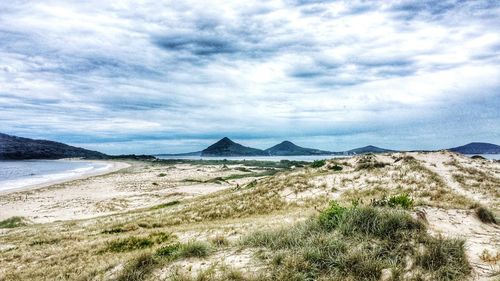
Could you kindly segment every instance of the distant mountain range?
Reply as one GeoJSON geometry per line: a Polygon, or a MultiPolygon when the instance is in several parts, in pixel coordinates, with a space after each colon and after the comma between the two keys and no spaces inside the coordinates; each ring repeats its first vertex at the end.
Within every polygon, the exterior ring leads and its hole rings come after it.
{"type": "MultiPolygon", "coordinates": [[[[274,146],[264,150],[248,147],[237,143],[226,137],[225,137],[201,151],[195,152],[176,154],[161,154],[158,156],[216,156],[220,157],[243,156],[294,156],[317,155],[353,155],[369,153],[381,153],[396,152],[398,151],[377,147],[371,145],[340,152],[334,152],[302,147],[295,144],[289,141],[284,141],[274,146]]],[[[471,143],[464,146],[449,149],[448,150],[464,154],[500,154],[500,146],[494,144],[484,143],[471,143]]]]}
{"type": "Polygon", "coordinates": [[[466,144],[466,145],[448,149],[448,150],[459,153],[466,154],[500,154],[500,146],[498,145],[487,143],[474,142],[472,143],[466,144]]]}
{"type": "MultiPolygon", "coordinates": [[[[150,156],[144,155],[131,155],[111,156],[98,152],[68,145],[63,143],[45,140],[38,140],[8,135],[0,133],[0,160],[48,159],[74,158],[97,159],[154,159],[150,156]]],[[[220,157],[243,156],[292,156],[315,155],[352,155],[368,153],[376,153],[395,152],[397,151],[377,147],[372,145],[341,152],[334,152],[302,147],[295,144],[289,141],[284,141],[276,145],[264,150],[248,147],[235,142],[225,137],[201,151],[176,154],[160,154],[156,156],[215,156],[220,157]]],[[[474,142],[466,145],[448,149],[451,151],[464,154],[500,154],[500,146],[494,144],[474,142]]]]}
{"type": "Polygon", "coordinates": [[[38,140],[8,135],[0,133],[0,160],[14,160],[37,159],[50,159],[73,158],[100,159],[104,159],[108,157],[107,155],[102,153],[68,145],[57,142],[45,140],[38,140]]]}
{"type": "Polygon", "coordinates": [[[160,154],[156,156],[204,156],[208,157],[213,156],[219,157],[244,156],[294,156],[317,155],[353,155],[367,153],[373,153],[392,152],[393,150],[386,149],[373,146],[368,146],[347,151],[341,152],[334,152],[310,148],[301,147],[289,141],[284,141],[272,147],[263,150],[244,146],[233,141],[227,137],[225,137],[201,151],[175,154],[160,154]]]}

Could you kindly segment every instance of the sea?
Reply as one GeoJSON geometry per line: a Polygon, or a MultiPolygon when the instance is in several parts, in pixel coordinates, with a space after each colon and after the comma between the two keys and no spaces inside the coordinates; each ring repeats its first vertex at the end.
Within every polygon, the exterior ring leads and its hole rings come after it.
{"type": "MultiPolygon", "coordinates": [[[[213,157],[191,156],[154,156],[160,159],[185,160],[230,160],[241,161],[246,160],[269,161],[279,161],[283,160],[312,162],[318,160],[338,158],[352,157],[352,155],[312,155],[310,156],[244,156],[240,157],[236,156],[232,157],[213,157]]],[[[500,160],[500,154],[474,154],[470,155],[464,155],[470,157],[475,155],[479,155],[487,159],[494,160],[500,160]]]]}
{"type": "Polygon", "coordinates": [[[198,160],[228,160],[241,161],[245,160],[248,161],[252,160],[261,161],[273,161],[278,162],[282,160],[298,161],[302,161],[311,162],[318,160],[330,159],[335,158],[349,157],[351,156],[328,155],[313,155],[309,156],[247,156],[215,157],[190,156],[155,156],[160,159],[198,160]]]}
{"type": "Polygon", "coordinates": [[[471,155],[467,154],[465,156],[471,157],[477,155],[481,156],[487,159],[494,160],[500,160],[500,154],[469,154],[471,155]]]}
{"type": "Polygon", "coordinates": [[[0,192],[12,189],[14,189],[42,184],[49,182],[68,179],[93,170],[105,169],[108,164],[98,162],[67,160],[26,160],[24,161],[0,161],[0,192]]]}

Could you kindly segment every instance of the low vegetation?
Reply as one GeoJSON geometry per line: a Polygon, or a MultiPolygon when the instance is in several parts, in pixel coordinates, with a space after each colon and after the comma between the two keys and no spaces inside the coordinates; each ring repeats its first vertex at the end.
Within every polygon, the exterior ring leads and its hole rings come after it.
{"type": "Polygon", "coordinates": [[[159,232],[161,233],[153,233],[147,236],[148,237],[143,237],[129,236],[125,238],[116,239],[109,242],[107,244],[106,250],[113,252],[121,252],[130,251],[147,248],[151,247],[156,244],[161,244],[176,237],[172,235],[167,233],[159,232]]]}
{"type": "Polygon", "coordinates": [[[205,257],[212,251],[212,247],[207,243],[193,240],[186,243],[179,243],[168,245],[164,247],[160,248],[156,251],[156,255],[160,257],[167,258],[170,260],[173,260],[181,258],[200,257],[205,257]]]}
{"type": "Polygon", "coordinates": [[[23,217],[22,217],[17,216],[13,217],[0,221],[0,228],[14,228],[18,227],[25,226],[28,224],[28,220],[23,217]]]}
{"type": "Polygon", "coordinates": [[[464,280],[471,270],[465,255],[463,241],[443,238],[434,238],[426,233],[424,224],[414,219],[405,211],[391,208],[354,206],[346,207],[334,202],[316,218],[288,227],[275,230],[254,232],[243,239],[243,245],[261,249],[261,258],[268,264],[266,280],[380,280],[383,274],[389,276],[390,280],[464,280]]]}
{"type": "Polygon", "coordinates": [[[493,212],[486,208],[487,207],[480,206],[475,209],[475,213],[478,218],[484,223],[488,223],[497,224],[497,220],[493,212]]]}
{"type": "Polygon", "coordinates": [[[178,243],[172,244],[159,248],[154,254],[149,252],[142,253],[128,261],[125,266],[116,279],[116,281],[140,281],[145,280],[150,276],[152,271],[173,261],[182,258],[201,257],[205,257],[210,253],[212,249],[210,245],[206,243],[197,241],[190,241],[186,243],[178,243]]]}
{"type": "MultiPolygon", "coordinates": [[[[131,167],[122,173],[149,172],[151,178],[140,189],[134,185],[131,190],[143,192],[156,192],[149,205],[95,218],[34,225],[23,219],[10,219],[0,222],[2,228],[29,225],[18,229],[3,229],[0,246],[0,281],[39,280],[245,280],[249,281],[266,280],[468,280],[472,275],[465,254],[463,241],[430,235],[426,225],[435,227],[437,210],[439,215],[456,213],[453,209],[461,209],[460,214],[470,215],[471,209],[485,223],[497,223],[495,205],[485,201],[483,207],[452,189],[442,174],[417,153],[412,156],[399,153],[391,155],[364,155],[342,160],[334,159],[308,163],[292,161],[204,161],[164,160],[141,162],[139,168],[131,167]],[[215,190],[208,194],[184,195],[183,186],[197,191],[205,183],[215,190]],[[20,264],[34,264],[28,268],[20,264]]],[[[490,249],[479,257],[490,265],[499,260],[497,249],[490,249]]],[[[475,161],[476,165],[492,165],[487,161],[475,161]]],[[[495,178],[494,168],[484,173],[495,178]]],[[[459,168],[466,183],[471,179],[459,168]]],[[[486,179],[490,186],[494,179],[486,179]]],[[[472,264],[477,271],[476,261],[472,264]]]]}
{"type": "Polygon", "coordinates": [[[388,165],[388,163],[384,163],[376,160],[376,157],[372,154],[367,154],[365,155],[360,157],[358,161],[357,160],[356,170],[369,170],[377,168],[382,168],[388,165]]]}
{"type": "Polygon", "coordinates": [[[140,281],[144,280],[147,275],[158,265],[158,261],[154,256],[149,253],[143,253],[129,261],[116,279],[116,281],[140,281]]]}
{"type": "Polygon", "coordinates": [[[161,209],[177,205],[181,203],[180,201],[176,200],[172,201],[166,203],[160,204],[150,208],[150,210],[154,210],[161,209]]]}
{"type": "Polygon", "coordinates": [[[314,161],[309,165],[313,168],[318,168],[323,167],[326,163],[326,161],[324,160],[316,160],[314,161]]]}
{"type": "Polygon", "coordinates": [[[371,205],[374,206],[383,206],[396,207],[400,207],[406,209],[413,207],[414,203],[413,199],[407,194],[400,194],[398,195],[392,196],[388,198],[384,196],[382,199],[376,199],[372,200],[371,205]]]}

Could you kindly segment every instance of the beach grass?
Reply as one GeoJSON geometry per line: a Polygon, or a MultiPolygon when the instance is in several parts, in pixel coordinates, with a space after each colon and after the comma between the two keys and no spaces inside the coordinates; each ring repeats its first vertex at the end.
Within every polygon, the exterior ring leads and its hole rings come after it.
{"type": "MultiPolygon", "coordinates": [[[[4,270],[0,275],[0,280],[283,280],[467,280],[472,274],[462,240],[431,235],[427,231],[432,220],[419,219],[418,211],[430,209],[443,213],[458,210],[462,213],[475,216],[471,209],[479,210],[477,203],[450,188],[442,175],[430,169],[417,153],[414,157],[402,154],[382,156],[363,156],[341,160],[326,160],[324,165],[315,169],[309,166],[291,168],[261,167],[238,164],[174,164],[141,162],[122,173],[150,173],[151,181],[158,182],[161,189],[139,190],[144,194],[158,190],[153,204],[90,219],[31,224],[6,230],[2,233],[0,246],[9,247],[0,251],[0,261],[4,270]],[[217,191],[184,198],[176,188],[183,187],[217,186],[217,191]],[[385,163],[383,167],[359,168],[359,157],[369,157],[369,163],[385,163]],[[198,178],[187,172],[183,178],[176,174],[188,169],[196,170],[198,178]],[[264,172],[269,173],[255,178],[245,176],[264,172]],[[209,180],[230,177],[218,184],[209,180]],[[28,267],[18,265],[33,262],[37,265],[28,267]],[[195,178],[200,182],[184,181],[195,178]],[[172,196],[166,193],[172,187],[172,196]],[[343,169],[330,169],[338,165],[343,169]],[[176,181],[170,182],[173,173],[176,181]],[[331,202],[333,196],[337,201],[331,202]]],[[[493,213],[492,206],[485,202],[483,213],[493,213]]],[[[480,259],[493,260],[496,252],[492,251],[480,259]]]]}
{"type": "Polygon", "coordinates": [[[0,221],[0,228],[14,228],[28,225],[28,221],[26,218],[18,216],[16,216],[0,221]]]}

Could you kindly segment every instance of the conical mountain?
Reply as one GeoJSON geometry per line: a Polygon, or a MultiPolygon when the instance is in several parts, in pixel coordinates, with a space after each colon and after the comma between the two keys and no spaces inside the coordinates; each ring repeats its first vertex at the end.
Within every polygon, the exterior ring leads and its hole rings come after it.
{"type": "Polygon", "coordinates": [[[372,145],[368,145],[368,146],[352,149],[348,151],[345,152],[348,154],[354,154],[373,153],[378,153],[393,152],[393,150],[386,149],[378,147],[372,145]]]}
{"type": "Polygon", "coordinates": [[[201,156],[266,156],[269,154],[264,151],[259,149],[244,146],[235,142],[234,142],[227,137],[225,137],[217,142],[211,145],[202,151],[201,156]]]}
{"type": "Polygon", "coordinates": [[[265,150],[269,155],[274,156],[287,156],[310,155],[320,155],[331,154],[331,152],[319,150],[318,149],[306,148],[298,146],[293,143],[289,141],[284,141],[272,147],[265,150]]]}

